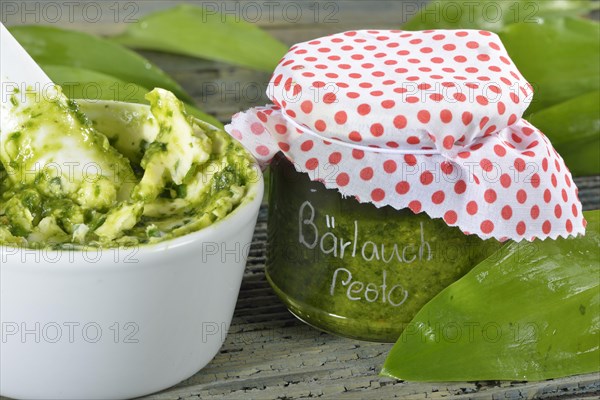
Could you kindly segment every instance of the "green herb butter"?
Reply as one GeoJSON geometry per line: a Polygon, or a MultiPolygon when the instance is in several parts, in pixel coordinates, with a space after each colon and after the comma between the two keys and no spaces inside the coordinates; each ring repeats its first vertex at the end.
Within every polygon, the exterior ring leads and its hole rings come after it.
{"type": "Polygon", "coordinates": [[[182,103],[166,90],[156,89],[146,95],[152,107],[124,103],[71,101],[64,96],[58,86],[48,94],[23,93],[11,103],[11,107],[3,118],[3,130],[0,134],[0,245],[34,248],[64,248],[132,246],[163,241],[201,229],[225,217],[241,203],[257,176],[251,156],[224,132],[186,115],[182,103]]]}

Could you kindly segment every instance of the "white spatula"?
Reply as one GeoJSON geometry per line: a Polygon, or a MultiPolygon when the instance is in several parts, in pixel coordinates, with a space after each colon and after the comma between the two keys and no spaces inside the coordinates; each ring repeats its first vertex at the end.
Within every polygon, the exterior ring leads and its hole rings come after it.
{"type": "Polygon", "coordinates": [[[1,105],[0,116],[0,132],[5,124],[9,107],[11,101],[20,101],[23,96],[12,96],[16,93],[22,93],[28,90],[37,91],[41,93],[47,88],[53,84],[50,79],[39,66],[11,34],[1,22],[0,24],[0,78],[1,84],[0,101],[1,105]]]}

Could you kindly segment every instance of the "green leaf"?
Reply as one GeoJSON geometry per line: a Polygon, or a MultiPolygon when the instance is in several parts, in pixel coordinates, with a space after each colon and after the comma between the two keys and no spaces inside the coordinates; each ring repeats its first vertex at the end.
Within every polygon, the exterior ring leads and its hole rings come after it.
{"type": "Polygon", "coordinates": [[[539,380],[600,371],[599,328],[600,290],[598,261],[600,257],[600,210],[584,213],[588,222],[587,235],[575,238],[516,243],[511,242],[439,294],[418,313],[392,349],[385,363],[382,374],[400,379],[418,381],[530,380],[539,380]]]}
{"type": "Polygon", "coordinates": [[[567,166],[575,176],[596,175],[600,174],[600,91],[594,91],[587,94],[580,96],[533,114],[529,117],[529,121],[546,134],[565,161],[567,166]]]}
{"type": "Polygon", "coordinates": [[[514,0],[508,1],[486,0],[465,0],[455,1],[439,0],[430,2],[402,27],[407,30],[444,29],[482,29],[498,32],[506,25],[519,22],[534,23],[545,17],[574,16],[584,15],[590,11],[599,8],[599,4],[588,0],[514,0]]]}
{"type": "MultiPolygon", "coordinates": [[[[93,71],[80,68],[41,64],[42,68],[54,82],[62,86],[63,90],[67,97],[76,99],[80,98],[94,100],[109,100],[143,104],[149,104],[145,97],[150,90],[144,87],[131,83],[127,83],[114,77],[93,71]]],[[[218,128],[223,129],[222,123],[212,116],[203,112],[197,108],[189,104],[185,104],[186,111],[193,116],[218,128]]]]}
{"type": "Polygon", "coordinates": [[[173,80],[164,72],[146,59],[132,51],[112,42],[93,35],[46,26],[23,26],[10,27],[10,31],[20,43],[38,63],[46,65],[58,65],[81,68],[107,75],[113,76],[125,83],[134,83],[140,86],[148,88],[160,87],[171,91],[186,102],[193,102],[190,96],[173,80]]]}
{"type": "Polygon", "coordinates": [[[520,71],[534,87],[534,94],[533,101],[528,109],[529,114],[534,112],[569,99],[600,88],[600,24],[589,20],[568,18],[547,19],[538,24],[514,24],[507,27],[499,34],[510,56],[520,71]]]}
{"type": "Polygon", "coordinates": [[[149,90],[133,83],[128,83],[111,76],[90,70],[68,66],[54,65],[47,65],[41,64],[42,68],[54,82],[62,86],[64,92],[67,97],[75,99],[106,100],[120,101],[134,103],[147,103],[144,97],[149,90]]]}
{"type": "MultiPolygon", "coordinates": [[[[76,99],[80,98],[94,100],[109,100],[143,104],[149,104],[144,95],[150,91],[148,89],[131,83],[126,83],[114,77],[92,71],[79,68],[49,65],[42,65],[43,69],[54,82],[62,86],[63,90],[67,97],[76,99]]],[[[186,110],[189,114],[203,121],[211,124],[218,128],[223,129],[222,123],[212,116],[203,112],[197,108],[189,104],[185,104],[186,110]]]]}
{"type": "Polygon", "coordinates": [[[117,43],[140,49],[157,50],[224,62],[270,72],[274,69],[281,58],[287,51],[287,47],[256,26],[229,15],[227,16],[198,7],[187,5],[181,5],[171,9],[155,12],[140,19],[137,23],[128,25],[124,33],[113,38],[117,43]]]}

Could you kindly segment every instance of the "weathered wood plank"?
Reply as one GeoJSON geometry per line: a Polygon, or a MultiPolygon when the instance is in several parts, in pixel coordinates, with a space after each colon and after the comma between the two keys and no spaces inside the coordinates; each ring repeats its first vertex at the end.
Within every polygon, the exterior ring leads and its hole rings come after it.
{"type": "MultiPolygon", "coordinates": [[[[600,374],[592,374],[538,382],[479,382],[425,383],[403,382],[378,376],[378,372],[392,345],[364,342],[329,335],[305,325],[290,314],[272,291],[264,275],[266,228],[266,213],[263,208],[256,231],[234,318],[223,348],[211,363],[203,370],[172,388],[144,398],[150,400],[193,399],[296,399],[312,397],[331,399],[399,398],[404,399],[466,399],[597,398],[600,393],[600,374]]],[[[262,13],[257,23],[288,45],[339,31],[372,27],[396,29],[424,1],[354,1],[320,2],[287,0],[274,2],[256,1],[187,1],[191,3],[231,11],[239,4],[242,16],[255,22],[250,12],[253,4],[258,5],[262,13]],[[296,5],[302,9],[302,18],[292,23],[293,15],[283,13],[284,8],[290,13],[296,5]],[[276,3],[272,16],[267,12],[268,3],[276,3]],[[320,11],[316,17],[315,6],[320,11]]],[[[264,93],[269,74],[209,61],[153,52],[143,52],[146,56],[182,83],[202,108],[225,122],[237,111],[269,102],[264,93]]],[[[150,12],[170,7],[182,1],[122,0],[116,10],[113,2],[78,1],[72,17],[53,22],[62,27],[107,35],[122,32],[129,17],[135,19],[150,12]],[[83,10],[87,3],[97,3],[102,11],[101,19],[92,23],[83,10]]],[[[23,16],[24,1],[6,1],[2,2],[2,20],[9,25],[23,23],[53,23],[41,11],[23,16]],[[5,13],[8,2],[21,8],[16,13],[5,13]]],[[[600,204],[600,177],[576,180],[586,209],[598,208],[600,204]]],[[[235,12],[227,18],[236,18],[235,12]]]]}
{"type": "MultiPolygon", "coordinates": [[[[122,32],[127,24],[135,22],[147,14],[184,3],[205,7],[210,15],[219,11],[225,20],[237,21],[242,20],[256,24],[268,30],[289,30],[302,34],[315,27],[321,31],[335,32],[347,29],[355,29],[377,25],[379,27],[397,27],[413,15],[426,0],[378,0],[366,1],[344,0],[332,1],[280,0],[276,1],[234,0],[221,1],[201,0],[181,1],[157,0],[83,1],[61,2],[22,0],[13,1],[5,0],[2,6],[2,22],[8,25],[23,24],[36,24],[59,25],[66,28],[104,35],[112,35],[122,32]]],[[[301,40],[292,38],[293,43],[301,40]]]]}

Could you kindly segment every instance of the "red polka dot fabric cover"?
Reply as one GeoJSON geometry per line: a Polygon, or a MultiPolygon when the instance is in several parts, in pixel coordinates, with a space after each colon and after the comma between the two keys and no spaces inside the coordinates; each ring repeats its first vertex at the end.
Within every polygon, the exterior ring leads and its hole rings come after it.
{"type": "Polygon", "coordinates": [[[293,46],[276,68],[267,93],[274,104],[237,114],[225,129],[238,139],[265,165],[281,150],[298,170],[347,196],[353,196],[362,202],[370,202],[379,207],[389,205],[397,209],[410,208],[416,213],[425,212],[432,218],[442,218],[449,226],[457,226],[464,232],[486,238],[522,240],[564,237],[585,232],[585,223],[576,187],[564,162],[544,134],[521,117],[533,96],[531,87],[514,65],[498,37],[488,31],[462,30],[399,31],[368,30],[344,32],[293,46]]]}

